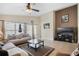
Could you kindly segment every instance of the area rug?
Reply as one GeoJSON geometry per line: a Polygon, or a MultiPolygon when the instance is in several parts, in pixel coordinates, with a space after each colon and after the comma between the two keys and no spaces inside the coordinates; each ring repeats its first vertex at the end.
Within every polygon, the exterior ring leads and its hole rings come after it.
{"type": "Polygon", "coordinates": [[[47,56],[54,51],[54,48],[46,46],[42,47],[36,50],[38,51],[36,51],[32,48],[28,48],[27,45],[20,45],[19,47],[23,49],[31,56],[47,56]]]}
{"type": "Polygon", "coordinates": [[[65,53],[61,53],[59,52],[55,55],[58,56],[70,56],[70,54],[65,53]]]}

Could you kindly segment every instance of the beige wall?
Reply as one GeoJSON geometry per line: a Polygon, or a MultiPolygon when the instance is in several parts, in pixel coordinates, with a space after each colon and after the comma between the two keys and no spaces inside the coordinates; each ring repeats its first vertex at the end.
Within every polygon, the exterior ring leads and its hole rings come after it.
{"type": "Polygon", "coordinates": [[[53,32],[54,34],[53,27],[54,27],[53,24],[53,12],[48,12],[50,13],[47,13],[43,15],[39,18],[41,18],[41,39],[46,40],[53,40],[54,37],[53,32]],[[50,23],[50,29],[44,29],[43,24],[45,24],[46,23],[50,23]]]}

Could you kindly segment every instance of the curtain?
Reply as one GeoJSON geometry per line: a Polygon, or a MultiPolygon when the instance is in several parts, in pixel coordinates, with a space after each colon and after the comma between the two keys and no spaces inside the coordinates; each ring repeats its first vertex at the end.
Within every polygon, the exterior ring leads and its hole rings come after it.
{"type": "Polygon", "coordinates": [[[22,32],[22,28],[20,23],[19,26],[19,32],[22,32]]]}

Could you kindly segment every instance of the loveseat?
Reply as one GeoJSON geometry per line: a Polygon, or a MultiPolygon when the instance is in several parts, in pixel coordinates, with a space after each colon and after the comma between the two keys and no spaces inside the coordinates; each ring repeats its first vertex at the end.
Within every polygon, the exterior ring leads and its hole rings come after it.
{"type": "Polygon", "coordinates": [[[8,35],[7,42],[11,42],[16,45],[21,45],[19,44],[27,43],[27,40],[30,40],[31,38],[29,34],[25,34],[21,33],[22,34],[14,35],[8,35]]]}

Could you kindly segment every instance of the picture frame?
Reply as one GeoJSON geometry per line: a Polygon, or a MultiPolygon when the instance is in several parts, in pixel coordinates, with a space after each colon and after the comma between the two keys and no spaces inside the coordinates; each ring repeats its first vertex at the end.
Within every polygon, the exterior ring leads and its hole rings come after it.
{"type": "Polygon", "coordinates": [[[44,29],[50,29],[50,23],[46,23],[42,26],[44,26],[44,29]]]}
{"type": "Polygon", "coordinates": [[[67,13],[65,16],[64,14],[61,18],[61,20],[63,23],[67,23],[69,20],[69,15],[67,13]]]}

